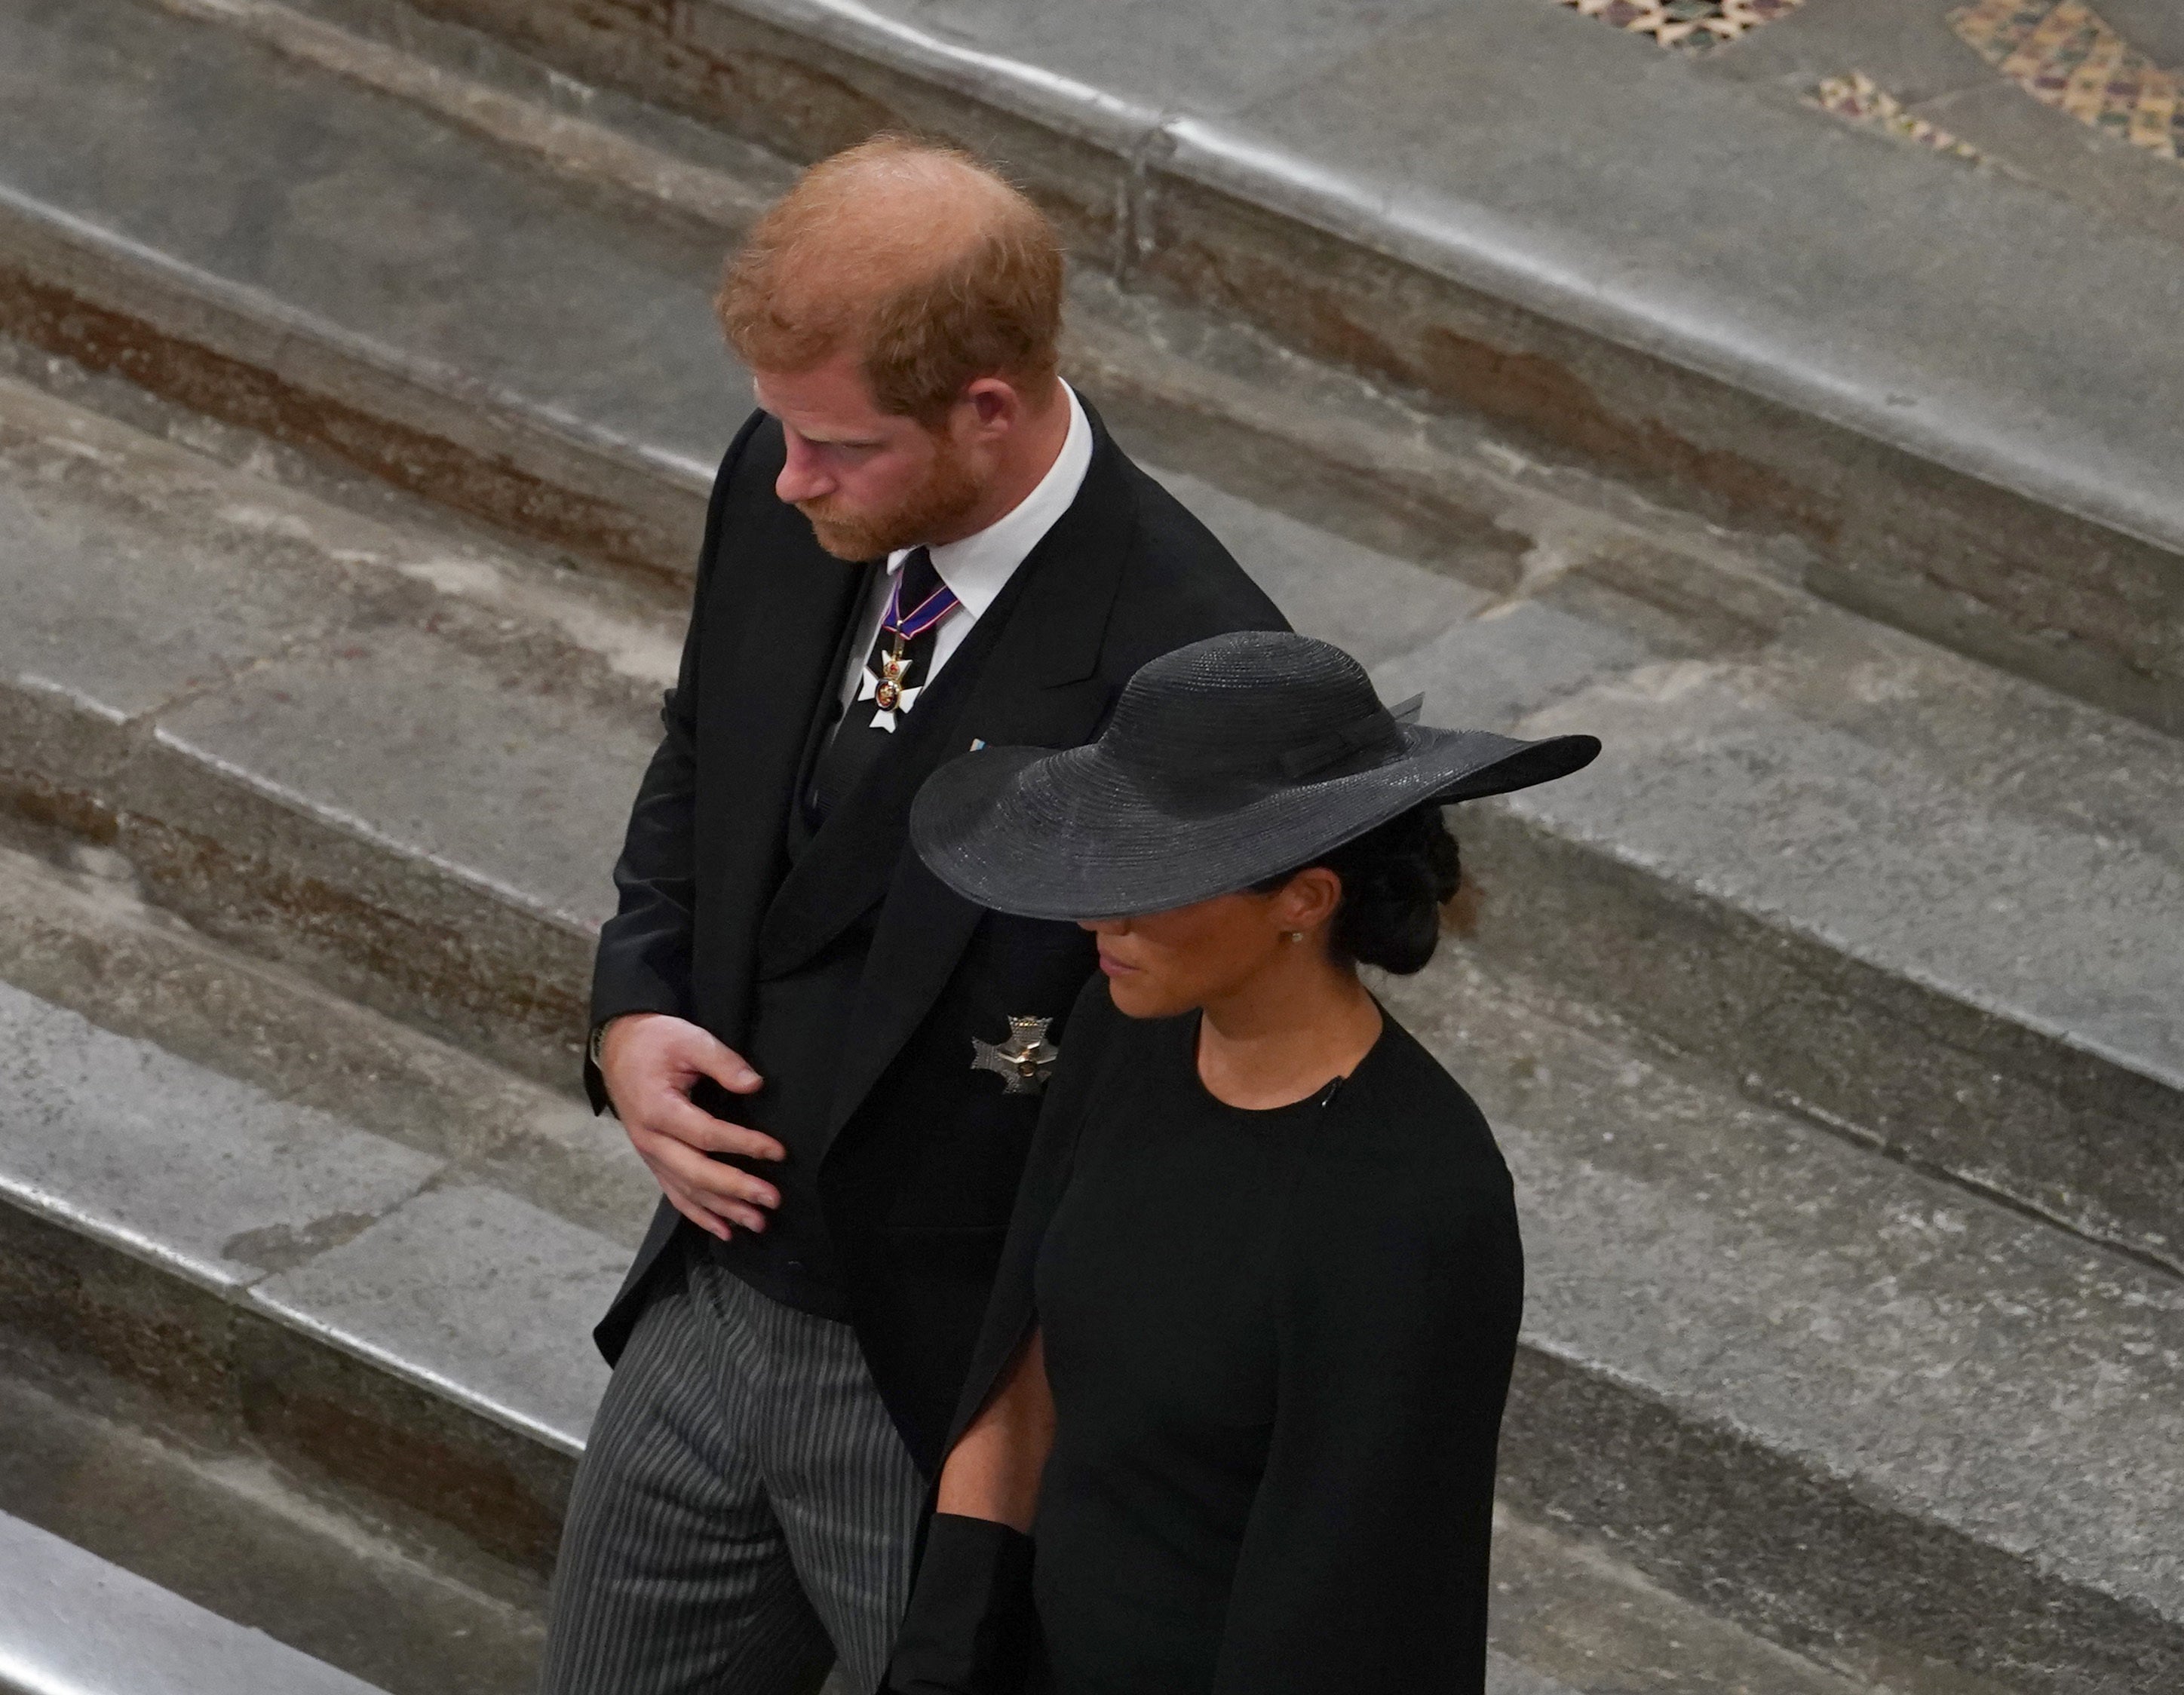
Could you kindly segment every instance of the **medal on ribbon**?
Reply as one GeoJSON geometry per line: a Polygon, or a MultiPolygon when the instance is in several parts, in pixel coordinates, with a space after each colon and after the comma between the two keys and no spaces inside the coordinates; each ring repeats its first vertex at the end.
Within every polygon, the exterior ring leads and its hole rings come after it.
{"type": "Polygon", "coordinates": [[[943,582],[918,606],[905,615],[900,608],[901,574],[898,571],[881,626],[882,635],[894,637],[892,652],[883,656],[878,674],[867,666],[861,679],[858,699],[874,702],[872,728],[891,733],[896,726],[896,712],[910,712],[923,686],[906,681],[913,660],[905,651],[910,642],[939,623],[961,603],[954,592],[943,582]]]}

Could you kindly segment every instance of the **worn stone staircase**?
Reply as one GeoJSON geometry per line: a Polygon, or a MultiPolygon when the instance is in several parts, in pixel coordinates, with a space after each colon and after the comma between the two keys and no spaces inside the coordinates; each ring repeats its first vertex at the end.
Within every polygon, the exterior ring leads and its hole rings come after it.
{"type": "MultiPolygon", "coordinates": [[[[1605,201],[1557,199],[1527,229],[1373,203],[1371,171],[1409,154],[1327,142],[1310,206],[1241,146],[1240,93],[1155,53],[1190,8],[1142,7],[1145,41],[1089,58],[1081,27],[797,0],[503,6],[480,0],[14,0],[0,19],[0,1398],[26,1438],[0,1459],[0,1509],[392,1692],[526,1687],[560,1507],[604,1373],[587,1340],[649,1207],[643,1170],[571,1093],[591,930],[673,655],[710,466],[747,403],[705,303],[722,249],[801,158],[878,122],[917,122],[991,148],[1063,213],[1079,246],[1071,371],[1128,445],[1211,522],[1302,626],[1348,645],[1437,721],[1599,733],[1609,752],[1584,779],[1459,814],[1471,877],[1447,958],[1390,997],[1487,1108],[1519,1180],[1532,1285],[1505,1455],[1495,1677],[1516,1691],[2162,1692],[2184,1676],[2184,759],[2175,740],[2179,563],[2159,360],[2106,412],[2031,353],[2001,372],[1923,308],[1780,334],[1758,234],[1708,273],[1740,323],[1741,366],[1663,329],[1672,253],[1644,239],[1582,302],[1512,281],[1614,231],[1605,201]],[[1920,403],[1863,412],[1839,354],[1920,403]]],[[[1536,20],[1481,0],[1479,37],[1600,94],[1574,125],[1709,120],[1765,173],[1864,138],[1667,58],[1540,1],[1536,20]]],[[[1856,155],[1886,215],[1948,203],[1970,266],[1987,220],[2035,218],[2056,242],[2083,206],[1922,156],[1856,155]]],[[[2074,357],[2159,304],[2143,232],[2117,239],[2074,357]]],[[[1322,54],[1338,70],[1451,23],[1418,7],[1395,35],[1322,54]]],[[[1543,188],[1479,165],[1473,203],[1543,188]]],[[[1997,322],[2052,284],[2031,260],[1997,322]]],[[[1751,228],[1769,196],[1752,187],[1719,214],[1751,228]]]]}

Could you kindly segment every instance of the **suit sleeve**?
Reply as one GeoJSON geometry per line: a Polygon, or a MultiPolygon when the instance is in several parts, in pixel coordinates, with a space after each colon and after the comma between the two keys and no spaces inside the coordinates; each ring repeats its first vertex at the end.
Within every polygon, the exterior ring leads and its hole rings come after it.
{"type": "MultiPolygon", "coordinates": [[[[701,547],[693,607],[675,684],[664,696],[660,718],[664,733],[639,785],[613,877],[618,897],[616,912],[602,925],[595,958],[589,1029],[627,1013],[655,1012],[688,1017],[695,902],[694,828],[697,761],[696,728],[710,590],[718,573],[726,498],[744,447],[763,414],[754,414],[738,434],[716,479],[701,547]]],[[[603,1081],[588,1053],[584,1066],[587,1091],[595,1112],[608,1106],[603,1081]]]]}
{"type": "Polygon", "coordinates": [[[1217,1695],[1346,1695],[1413,1688],[1479,1695],[1484,1687],[1488,1570],[1496,1439],[1511,1370],[1521,1303],[1521,1252],[1507,1175],[1497,1167],[1438,1174],[1338,1155],[1320,1159],[1299,1191],[1282,1329],[1278,1407],[1268,1462],[1241,1547],[1214,1687],[1217,1695]]]}

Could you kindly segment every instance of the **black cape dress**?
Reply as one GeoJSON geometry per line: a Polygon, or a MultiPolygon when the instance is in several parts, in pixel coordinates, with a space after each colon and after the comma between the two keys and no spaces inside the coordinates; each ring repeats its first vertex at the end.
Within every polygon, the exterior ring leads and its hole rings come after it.
{"type": "Polygon", "coordinates": [[[1040,1327],[1059,1424],[1034,1531],[1034,1590],[1050,1684],[1058,1695],[1380,1695],[1396,1690],[1474,1695],[1484,1688],[1490,1537],[1496,1443],[1520,1316],[1523,1262],[1508,1172],[1470,1098],[1393,1018],[1354,1073],[1303,1103],[1262,1112],[1230,1108],[1206,1092],[1195,1070],[1197,1017],[1136,1021],[1117,1014],[1097,977],[1078,1001],[1039,1127],[958,1425],[968,1424],[1033,1325],[1040,1327]]]}

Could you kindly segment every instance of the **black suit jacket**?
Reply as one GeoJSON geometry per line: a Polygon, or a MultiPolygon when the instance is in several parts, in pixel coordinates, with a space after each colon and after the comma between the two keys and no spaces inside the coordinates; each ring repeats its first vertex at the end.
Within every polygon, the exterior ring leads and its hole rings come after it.
{"type": "MultiPolygon", "coordinates": [[[[600,935],[591,1005],[593,1025],[626,1012],[670,1012],[742,1048],[760,976],[799,970],[864,920],[874,925],[860,982],[819,1047],[833,1054],[831,1106],[816,1158],[822,1203],[859,1335],[883,1395],[920,1464],[935,1470],[980,1324],[1036,1116],[1037,1097],[1003,1094],[1000,1077],[970,1069],[973,1037],[1003,1040],[1010,1015],[1054,1015],[1056,1036],[1095,957],[1076,926],[989,914],[944,888],[907,847],[907,809],[923,776],[978,740],[994,745],[1073,746],[1095,736],[1124,681],[1150,658],[1228,629],[1285,627],[1279,613],[1208,531],[1118,449],[1094,415],[1095,451],[1082,489],[903,723],[902,737],[789,865],[788,809],[848,659],[846,642],[873,568],[843,563],[819,548],[807,520],[773,493],[784,452],[779,424],[760,414],[745,424],[716,481],[680,675],[662,709],[665,735],[641,784],[615,876],[621,903],[600,935]]],[[[610,1362],[621,1353],[651,1274],[686,1223],[664,1202],[596,1340],[610,1362]]],[[[594,1107],[605,1104],[596,1068],[586,1067],[594,1107]]],[[[732,1099],[699,1096],[700,1103],[733,1117],[732,1099]]]]}

